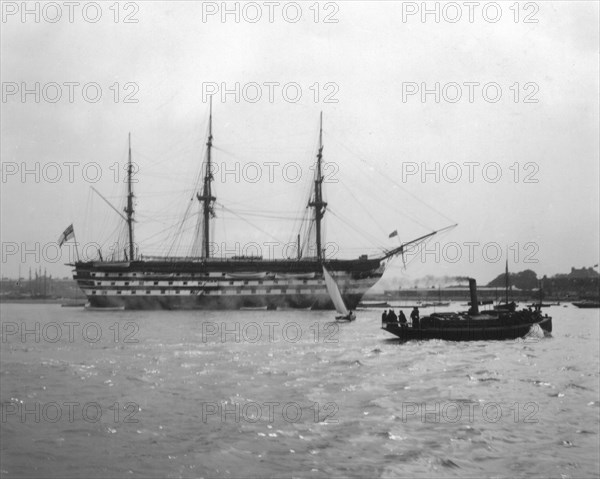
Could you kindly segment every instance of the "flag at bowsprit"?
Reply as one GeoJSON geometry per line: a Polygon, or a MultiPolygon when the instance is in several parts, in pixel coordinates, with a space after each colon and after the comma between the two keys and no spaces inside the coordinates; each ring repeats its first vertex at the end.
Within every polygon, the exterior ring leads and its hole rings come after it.
{"type": "Polygon", "coordinates": [[[63,244],[67,241],[72,238],[74,238],[74,233],[73,224],[70,224],[64,231],[61,235],[58,240],[58,244],[61,248],[63,244]]]}
{"type": "Polygon", "coordinates": [[[389,238],[394,238],[392,237],[398,236],[398,232],[399,231],[395,230],[393,232],[389,234],[389,238]]]}

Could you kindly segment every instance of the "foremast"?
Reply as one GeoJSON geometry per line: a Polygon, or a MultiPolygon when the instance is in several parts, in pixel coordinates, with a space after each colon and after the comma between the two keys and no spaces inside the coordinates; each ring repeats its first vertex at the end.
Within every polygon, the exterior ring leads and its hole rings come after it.
{"type": "Polygon", "coordinates": [[[210,99],[209,128],[208,140],[206,144],[207,148],[207,156],[205,173],[204,178],[202,194],[197,194],[197,199],[202,203],[203,213],[203,224],[201,257],[205,259],[210,258],[210,220],[214,215],[213,203],[217,199],[212,194],[212,183],[213,179],[211,159],[212,143],[213,138],[212,133],[212,95],[210,99]]]}
{"type": "Polygon", "coordinates": [[[128,134],[128,157],[127,180],[128,188],[127,205],[124,211],[126,214],[126,220],[128,228],[128,235],[129,243],[128,247],[129,253],[129,260],[133,262],[134,256],[134,240],[133,223],[134,221],[133,216],[134,212],[133,205],[133,200],[134,196],[132,186],[132,175],[133,169],[131,147],[131,133],[128,134]]]}
{"type": "Polygon", "coordinates": [[[314,208],[314,218],[316,230],[316,238],[317,260],[322,261],[324,256],[322,246],[322,242],[321,221],[325,213],[327,203],[323,201],[322,192],[322,182],[323,184],[322,169],[323,146],[322,137],[322,111],[320,114],[319,145],[317,156],[317,162],[314,185],[314,200],[309,202],[308,206],[314,208]]]}

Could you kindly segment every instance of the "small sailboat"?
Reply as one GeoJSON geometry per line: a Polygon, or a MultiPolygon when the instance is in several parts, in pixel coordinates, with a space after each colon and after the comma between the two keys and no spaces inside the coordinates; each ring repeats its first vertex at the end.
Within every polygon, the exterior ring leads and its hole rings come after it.
{"type": "Polygon", "coordinates": [[[336,310],[339,314],[339,316],[336,316],[336,320],[343,320],[352,321],[356,319],[355,314],[347,309],[338,287],[337,284],[331,275],[323,265],[323,273],[327,291],[333,303],[336,310]]]}

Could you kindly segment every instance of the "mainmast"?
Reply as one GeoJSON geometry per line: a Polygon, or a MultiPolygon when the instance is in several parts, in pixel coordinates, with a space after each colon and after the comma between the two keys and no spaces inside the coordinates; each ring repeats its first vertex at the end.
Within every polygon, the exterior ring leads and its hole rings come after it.
{"type": "Polygon", "coordinates": [[[134,256],[133,218],[134,209],[133,211],[133,197],[134,197],[132,189],[132,173],[133,169],[132,165],[131,142],[131,133],[129,133],[128,140],[129,147],[128,148],[128,161],[127,178],[128,188],[127,205],[124,211],[127,215],[126,219],[128,227],[129,243],[129,260],[133,262],[134,256]]]}
{"type": "Polygon", "coordinates": [[[317,257],[320,262],[323,256],[321,241],[321,221],[324,215],[327,204],[322,198],[322,184],[323,180],[322,173],[322,153],[323,149],[322,136],[322,113],[321,111],[320,116],[319,147],[317,155],[317,168],[315,178],[315,190],[314,201],[309,202],[309,206],[314,208],[314,215],[316,226],[316,239],[317,257]]]}
{"type": "Polygon", "coordinates": [[[212,136],[212,95],[210,101],[209,126],[209,131],[208,140],[206,144],[207,148],[207,158],[203,189],[202,195],[197,194],[197,199],[203,203],[203,245],[202,258],[209,258],[210,254],[209,242],[210,226],[210,217],[213,213],[212,204],[216,199],[216,197],[212,196],[211,184],[213,179],[211,162],[212,136]]]}

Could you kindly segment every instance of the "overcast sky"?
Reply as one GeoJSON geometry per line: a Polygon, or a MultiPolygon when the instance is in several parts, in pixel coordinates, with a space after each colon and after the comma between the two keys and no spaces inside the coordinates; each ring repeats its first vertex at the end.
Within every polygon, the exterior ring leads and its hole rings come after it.
{"type": "Polygon", "coordinates": [[[142,254],[166,253],[189,201],[204,154],[208,121],[207,93],[217,88],[213,106],[215,184],[218,206],[213,241],[227,245],[295,240],[294,221],[282,220],[305,209],[317,145],[319,111],[324,115],[324,161],[330,163],[324,188],[332,213],[326,215],[326,241],[335,244],[336,257],[351,257],[399,244],[387,235],[396,229],[402,242],[458,222],[458,227],[429,243],[430,254],[411,254],[406,272],[397,260],[388,274],[414,278],[426,275],[471,275],[486,282],[503,271],[506,258],[512,271],[531,269],[549,275],[599,263],[599,193],[598,2],[515,2],[482,3],[471,12],[465,3],[425,2],[432,12],[422,17],[422,2],[282,2],[278,5],[229,2],[230,14],[222,16],[221,2],[144,2],[91,4],[83,2],[71,12],[65,4],[28,3],[31,12],[23,16],[21,2],[3,2],[1,42],[2,276],[15,277],[37,263],[54,275],[69,276],[67,248],[58,262],[49,246],[71,222],[79,242],[108,244],[122,221],[91,189],[91,185],[122,209],[128,132],[132,134],[133,159],[136,164],[136,237],[142,254]],[[223,87],[234,91],[239,84],[239,94],[222,95],[223,87]]]}

